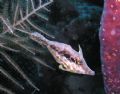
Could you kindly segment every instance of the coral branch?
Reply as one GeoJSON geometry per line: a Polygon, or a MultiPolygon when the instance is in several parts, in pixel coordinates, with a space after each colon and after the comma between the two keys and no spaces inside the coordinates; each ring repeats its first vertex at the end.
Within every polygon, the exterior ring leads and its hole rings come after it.
{"type": "Polygon", "coordinates": [[[29,84],[37,90],[39,91],[39,90],[33,83],[27,76],[26,74],[25,76],[25,74],[22,70],[14,61],[15,60],[13,60],[9,57],[10,56],[6,54],[8,53],[3,52],[5,53],[1,52],[0,53],[13,67],[14,68],[22,75],[22,76],[29,84]]]}
{"type": "Polygon", "coordinates": [[[7,27],[12,34],[13,32],[12,28],[7,20],[8,19],[6,19],[1,16],[0,18],[7,27]]]}
{"type": "Polygon", "coordinates": [[[0,86],[0,91],[2,91],[8,94],[15,94],[15,93],[1,85],[0,86]]]}
{"type": "Polygon", "coordinates": [[[5,70],[0,66],[0,72],[4,75],[14,83],[22,89],[24,89],[24,88],[21,84],[17,83],[19,82],[17,81],[5,70]]]}
{"type": "Polygon", "coordinates": [[[53,2],[48,2],[40,6],[32,11],[22,19],[18,21],[17,22],[17,23],[13,25],[14,27],[22,23],[26,20],[32,15],[36,13],[36,12],[42,8],[43,8],[48,5],[52,3],[53,2]]]}

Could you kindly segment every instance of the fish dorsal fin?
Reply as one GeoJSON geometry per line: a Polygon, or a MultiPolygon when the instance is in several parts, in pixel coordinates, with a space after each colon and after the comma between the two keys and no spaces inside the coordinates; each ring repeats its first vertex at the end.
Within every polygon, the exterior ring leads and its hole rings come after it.
{"type": "Polygon", "coordinates": [[[79,45],[79,54],[82,55],[83,55],[82,49],[79,43],[78,47],[79,45]]]}
{"type": "Polygon", "coordinates": [[[85,65],[86,63],[86,62],[83,56],[83,52],[81,47],[79,43],[78,47],[79,45],[79,53],[80,57],[84,63],[85,65]]]}
{"type": "Polygon", "coordinates": [[[84,61],[83,52],[81,47],[79,43],[78,47],[79,45],[79,52],[78,52],[81,59],[84,61]]]}

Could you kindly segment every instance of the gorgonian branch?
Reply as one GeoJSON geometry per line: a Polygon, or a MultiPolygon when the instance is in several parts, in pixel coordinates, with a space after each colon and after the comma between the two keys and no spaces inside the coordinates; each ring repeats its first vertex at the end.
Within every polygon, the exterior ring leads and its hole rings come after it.
{"type": "Polygon", "coordinates": [[[1,21],[2,19],[3,24],[7,26],[8,30],[12,33],[13,33],[12,27],[9,23],[7,18],[6,20],[3,16],[0,16],[1,21]]]}
{"type": "Polygon", "coordinates": [[[14,92],[5,87],[1,85],[0,86],[0,91],[2,91],[8,94],[16,94],[14,92]]]}
{"type": "Polygon", "coordinates": [[[13,82],[15,84],[22,89],[24,89],[24,88],[20,83],[19,84],[17,80],[16,82],[16,79],[11,76],[7,71],[0,66],[0,73],[1,73],[7,78],[13,82]]]}
{"type": "MultiPolygon", "coordinates": [[[[36,52],[39,53],[44,52],[41,48],[40,46],[32,45],[33,40],[29,39],[29,36],[33,30],[46,34],[48,36],[53,37],[39,26],[39,24],[34,21],[35,17],[42,19],[42,21],[44,20],[45,22],[48,21],[48,17],[44,16],[44,12],[45,13],[51,12],[50,11],[47,6],[48,6],[54,1],[50,0],[45,1],[39,0],[23,0],[24,3],[26,3],[22,6],[19,0],[17,1],[18,2],[14,1],[9,5],[7,2],[6,12],[1,15],[0,16],[0,21],[2,21],[3,31],[4,32],[0,33],[0,54],[3,60],[5,60],[6,63],[7,61],[9,65],[16,70],[16,72],[20,74],[22,78],[24,78],[35,90],[39,90],[35,85],[25,73],[19,65],[15,62],[14,57],[12,59],[12,56],[8,53],[9,51],[15,53],[24,55],[33,62],[37,63],[38,64],[42,64],[42,65],[54,70],[55,69],[48,65],[42,60],[41,60],[40,56],[35,56],[36,52]],[[39,1],[39,5],[37,2],[37,4],[34,2],[39,1]],[[11,11],[13,12],[9,11],[9,10],[13,10],[11,11]],[[10,5],[10,9],[9,8],[10,5]],[[7,16],[6,14],[7,12],[7,16]],[[10,13],[10,17],[9,15],[10,13]],[[11,8],[12,6],[12,9],[11,8]]],[[[0,73],[8,79],[12,81],[11,82],[15,84],[19,87],[23,89],[24,87],[8,72],[1,66],[0,69],[0,73]]],[[[14,94],[14,93],[5,87],[3,87],[0,83],[0,91],[3,91],[9,94],[14,94]]]]}
{"type": "Polygon", "coordinates": [[[17,65],[14,61],[8,54],[4,52],[0,52],[0,53],[3,57],[4,58],[10,63],[13,67],[14,68],[18,71],[16,72],[19,72],[24,79],[33,87],[37,90],[39,91],[39,90],[33,83],[29,78],[28,76],[27,78],[27,76],[22,70],[19,66],[20,65],[17,65]]]}
{"type": "Polygon", "coordinates": [[[24,28],[24,26],[28,27],[28,25],[27,24],[28,22],[29,25],[33,27],[34,29],[43,33],[51,37],[54,37],[52,36],[51,35],[47,33],[39,27],[38,27],[29,20],[29,18],[33,15],[37,15],[39,17],[44,18],[42,19],[47,20],[47,18],[42,15],[39,13],[40,14],[37,13],[38,11],[43,9],[44,10],[49,11],[46,7],[52,3],[54,1],[51,0],[47,2],[42,4],[42,2],[43,1],[39,0],[39,4],[38,7],[35,8],[35,5],[33,0],[28,1],[28,0],[26,2],[27,6],[25,10],[27,11],[24,13],[22,8],[18,6],[20,5],[18,4],[17,4],[14,16],[14,22],[12,26],[14,29],[20,27],[24,28]],[[31,3],[32,9],[29,13],[29,1],[31,3]],[[19,15],[20,17],[21,18],[18,17],[19,15]],[[27,22],[26,24],[26,20],[27,22]]]}

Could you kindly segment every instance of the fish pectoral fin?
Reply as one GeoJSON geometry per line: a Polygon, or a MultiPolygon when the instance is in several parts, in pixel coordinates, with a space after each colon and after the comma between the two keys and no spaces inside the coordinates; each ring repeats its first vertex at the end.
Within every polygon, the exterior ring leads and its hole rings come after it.
{"type": "Polygon", "coordinates": [[[70,72],[72,71],[68,68],[66,67],[68,66],[63,65],[59,65],[59,69],[61,69],[61,70],[70,72]]]}
{"type": "Polygon", "coordinates": [[[75,71],[73,70],[71,70],[67,68],[66,69],[64,65],[59,65],[59,69],[61,69],[61,70],[73,73],[75,73],[75,71]]]}
{"type": "Polygon", "coordinates": [[[66,69],[63,65],[59,65],[59,69],[66,71],[66,69]]]}

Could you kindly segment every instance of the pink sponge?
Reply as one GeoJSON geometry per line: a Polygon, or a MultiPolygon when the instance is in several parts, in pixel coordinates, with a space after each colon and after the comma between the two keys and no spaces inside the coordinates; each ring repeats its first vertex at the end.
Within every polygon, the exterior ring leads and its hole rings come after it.
{"type": "Polygon", "coordinates": [[[104,3],[104,8],[101,22],[101,26],[99,35],[101,46],[101,53],[102,65],[102,69],[104,77],[104,80],[106,92],[108,94],[120,94],[120,0],[105,0],[104,3]]]}

